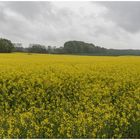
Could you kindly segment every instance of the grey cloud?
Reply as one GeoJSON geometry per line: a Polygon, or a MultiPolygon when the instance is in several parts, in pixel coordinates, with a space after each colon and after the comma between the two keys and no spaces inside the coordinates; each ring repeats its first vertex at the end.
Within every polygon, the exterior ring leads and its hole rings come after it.
{"type": "Polygon", "coordinates": [[[82,34],[84,30],[80,29],[80,25],[79,25],[83,17],[79,18],[80,13],[74,13],[72,9],[68,9],[65,7],[58,8],[57,5],[53,5],[52,3],[48,2],[7,2],[3,4],[5,5],[5,7],[1,13],[3,13],[2,14],[0,18],[4,18],[0,24],[5,23],[3,25],[3,29],[2,29],[5,34],[14,35],[17,37],[20,36],[21,38],[35,40],[40,40],[41,42],[52,41],[62,40],[63,37],[63,41],[67,39],[75,38],[79,38],[80,40],[81,32],[82,34]],[[12,12],[15,15],[11,15],[12,12]]]}
{"type": "Polygon", "coordinates": [[[117,1],[111,2],[111,1],[109,2],[97,2],[102,5],[103,5],[108,8],[109,12],[108,11],[107,17],[113,21],[121,27],[129,32],[130,32],[134,33],[139,31],[140,29],[140,2],[138,1],[123,1],[119,2],[117,1]]]}
{"type": "Polygon", "coordinates": [[[45,45],[57,45],[55,46],[63,45],[64,42],[70,40],[81,40],[87,42],[92,42],[98,45],[109,48],[113,47],[114,48],[119,48],[117,47],[123,48],[124,46],[130,48],[129,44],[133,44],[133,47],[137,47],[137,44],[133,43],[136,41],[139,42],[138,35],[135,37],[138,39],[134,39],[135,36],[130,36],[137,33],[139,28],[139,22],[138,16],[139,10],[138,8],[134,8],[137,3],[132,4],[133,11],[129,11],[131,7],[131,4],[127,4],[127,7],[123,2],[117,3],[117,5],[113,2],[92,2],[93,4],[90,2],[29,2],[21,2],[0,2],[0,36],[10,39],[14,42],[32,43],[41,43],[45,45]]]}
{"type": "Polygon", "coordinates": [[[35,2],[31,1],[27,2],[23,1],[19,2],[21,1],[18,1],[14,2],[8,2],[7,5],[8,8],[16,12],[17,12],[30,20],[37,19],[42,13],[43,15],[44,10],[47,14],[47,11],[51,12],[51,3],[49,2],[41,2],[33,1],[35,2]]]}
{"type": "Polygon", "coordinates": [[[0,26],[1,32],[7,37],[8,35],[11,39],[18,40],[20,36],[21,40],[27,40],[29,43],[29,40],[34,41],[46,42],[48,40],[56,40],[55,34],[56,26],[59,25],[60,19],[55,13],[53,13],[50,2],[2,2],[4,3],[0,5],[0,26]]]}

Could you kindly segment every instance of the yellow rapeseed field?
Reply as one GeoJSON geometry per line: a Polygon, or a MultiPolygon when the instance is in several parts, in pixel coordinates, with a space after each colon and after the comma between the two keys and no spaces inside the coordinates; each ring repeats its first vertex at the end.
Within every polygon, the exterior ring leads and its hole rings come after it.
{"type": "Polygon", "coordinates": [[[39,54],[11,53],[13,54],[0,54],[0,138],[140,138],[140,57],[128,56],[113,57],[95,56],[53,55],[39,54]]]}

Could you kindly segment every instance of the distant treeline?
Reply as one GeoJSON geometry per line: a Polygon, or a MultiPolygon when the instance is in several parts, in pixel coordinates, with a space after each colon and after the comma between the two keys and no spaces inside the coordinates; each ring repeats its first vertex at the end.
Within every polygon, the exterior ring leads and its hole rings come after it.
{"type": "Polygon", "coordinates": [[[63,47],[59,47],[53,46],[55,47],[49,46],[47,47],[43,45],[39,44],[30,44],[28,48],[24,48],[21,43],[13,43],[9,40],[0,38],[0,53],[4,53],[19,52],[35,53],[54,54],[70,54],[87,55],[108,55],[112,56],[129,55],[140,55],[140,50],[130,50],[132,49],[124,50],[112,49],[108,49],[98,46],[95,45],[90,43],[86,43],[81,41],[71,41],[65,42],[63,47]]]}

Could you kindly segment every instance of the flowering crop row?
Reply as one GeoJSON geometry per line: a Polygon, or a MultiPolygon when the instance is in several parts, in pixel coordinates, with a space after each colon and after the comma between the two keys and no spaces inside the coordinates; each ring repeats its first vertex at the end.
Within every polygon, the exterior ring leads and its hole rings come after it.
{"type": "Polygon", "coordinates": [[[1,54],[0,57],[0,138],[140,138],[140,57],[114,57],[78,56],[40,55],[34,54],[30,55],[26,54],[1,54]]]}

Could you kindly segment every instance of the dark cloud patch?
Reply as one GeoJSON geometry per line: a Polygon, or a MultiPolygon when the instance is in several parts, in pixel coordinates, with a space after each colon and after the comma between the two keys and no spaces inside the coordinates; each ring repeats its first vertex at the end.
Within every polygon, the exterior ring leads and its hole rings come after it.
{"type": "Polygon", "coordinates": [[[140,17],[139,19],[140,13],[140,2],[138,1],[126,1],[128,2],[124,1],[118,2],[119,1],[113,2],[109,1],[111,2],[97,2],[102,5],[103,5],[108,8],[109,12],[108,11],[107,18],[108,18],[113,21],[121,27],[128,31],[129,32],[130,32],[134,33],[139,31],[140,29],[140,17]]]}
{"type": "Polygon", "coordinates": [[[7,7],[13,11],[18,13],[27,18],[28,18],[28,20],[38,19],[39,16],[45,13],[45,14],[49,14],[51,11],[51,3],[49,2],[41,2],[33,1],[35,2],[31,1],[28,2],[24,1],[17,1],[15,2],[9,2],[7,3],[7,7]]]}

